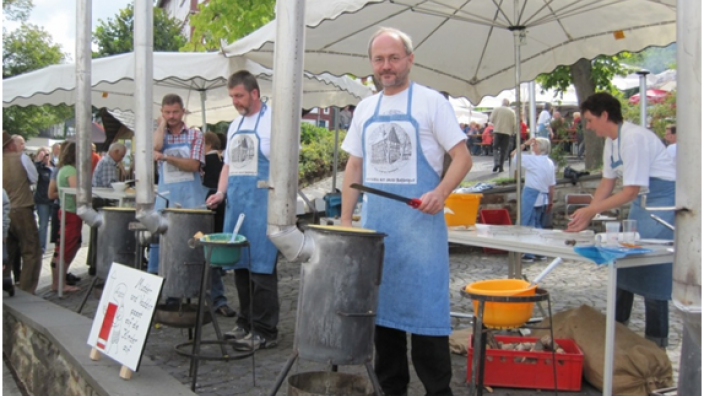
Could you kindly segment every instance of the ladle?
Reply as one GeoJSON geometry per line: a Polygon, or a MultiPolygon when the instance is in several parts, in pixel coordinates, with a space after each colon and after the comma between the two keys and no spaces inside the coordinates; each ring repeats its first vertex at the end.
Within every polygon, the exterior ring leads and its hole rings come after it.
{"type": "Polygon", "coordinates": [[[245,213],[241,213],[239,216],[229,243],[234,243],[242,224],[245,217],[245,213]]]}
{"type": "Polygon", "coordinates": [[[529,289],[530,288],[536,285],[550,272],[557,266],[564,261],[563,260],[562,258],[558,257],[553,260],[538,276],[531,281],[527,288],[529,289]]]}

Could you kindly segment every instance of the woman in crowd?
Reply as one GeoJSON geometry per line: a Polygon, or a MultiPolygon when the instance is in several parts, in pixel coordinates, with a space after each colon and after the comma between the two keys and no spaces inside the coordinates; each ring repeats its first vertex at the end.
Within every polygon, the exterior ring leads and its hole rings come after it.
{"type": "Polygon", "coordinates": [[[35,158],[35,164],[38,174],[38,179],[34,195],[34,201],[39,221],[39,237],[42,253],[46,253],[47,237],[49,220],[51,217],[51,211],[52,201],[48,196],[48,190],[53,168],[50,163],[51,153],[48,147],[42,147],[38,149],[35,158]]]}
{"type": "MultiPolygon", "coordinates": [[[[554,162],[548,157],[551,146],[548,138],[533,138],[520,145],[520,150],[515,150],[511,154],[515,162],[518,154],[521,154],[521,166],[525,171],[525,184],[521,197],[521,225],[537,228],[543,228],[543,224],[546,214],[551,210],[556,182],[554,162]],[[525,147],[530,147],[532,155],[522,154],[525,147]]],[[[545,257],[526,254],[523,258],[523,262],[533,262],[536,258],[543,259],[545,257]]]]}
{"type": "MultiPolygon", "coordinates": [[[[55,244],[56,247],[60,247],[61,242],[61,238],[64,238],[64,264],[63,273],[58,274],[58,268],[60,253],[60,248],[55,249],[51,265],[52,269],[52,290],[57,292],[59,276],[66,277],[67,272],[81,245],[81,237],[82,221],[76,213],[76,201],[75,196],[69,195],[64,196],[65,221],[64,228],[59,230],[59,234],[55,244]]],[[[76,144],[73,142],[68,142],[62,150],[59,163],[59,169],[55,180],[52,180],[49,185],[48,195],[50,199],[55,199],[59,198],[58,189],[67,187],[76,188],[77,184],[76,155],[76,144]]],[[[80,289],[72,285],[64,284],[63,293],[77,291],[80,289]]],[[[61,209],[59,212],[59,219],[61,216],[61,209]]]]}

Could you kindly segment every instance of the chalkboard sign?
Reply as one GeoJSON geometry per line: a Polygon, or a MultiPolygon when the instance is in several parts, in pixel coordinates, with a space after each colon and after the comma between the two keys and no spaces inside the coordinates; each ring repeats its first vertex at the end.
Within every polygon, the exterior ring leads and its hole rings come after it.
{"type": "Polygon", "coordinates": [[[106,281],[100,302],[96,311],[88,341],[88,344],[103,354],[134,371],[138,370],[144,348],[163,283],[163,278],[117,263],[113,263],[106,281]]]}

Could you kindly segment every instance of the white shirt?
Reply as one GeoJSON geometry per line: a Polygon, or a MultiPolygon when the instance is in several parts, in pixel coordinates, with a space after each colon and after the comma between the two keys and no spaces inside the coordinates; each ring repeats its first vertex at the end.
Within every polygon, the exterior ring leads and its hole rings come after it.
{"type": "MultiPolygon", "coordinates": [[[[260,149],[264,156],[268,159],[270,154],[271,130],[271,107],[267,106],[266,111],[262,114],[256,131],[259,137],[260,149]]],[[[257,122],[257,118],[259,117],[259,111],[254,114],[245,117],[239,130],[253,130],[257,122]]],[[[235,120],[233,120],[228,129],[227,136],[228,145],[237,131],[243,116],[239,115],[235,120]]],[[[228,150],[223,150],[223,160],[225,164],[229,164],[229,157],[228,150]]]]}
{"type": "Polygon", "coordinates": [[[35,165],[26,153],[22,153],[20,157],[22,164],[25,169],[27,173],[30,184],[33,185],[37,183],[38,179],[38,172],[35,165]]]}
{"type": "Polygon", "coordinates": [[[667,152],[663,143],[655,133],[647,129],[629,122],[624,122],[620,134],[620,157],[619,153],[619,138],[614,140],[606,138],[603,155],[603,177],[611,179],[622,177],[624,186],[634,186],[649,187],[649,177],[670,181],[675,181],[675,165],[673,159],[667,152]],[[613,154],[613,161],[623,160],[623,164],[615,169],[611,167],[611,160],[613,154]]]}
{"type": "Polygon", "coordinates": [[[676,143],[674,143],[667,146],[666,150],[670,155],[675,163],[676,163],[676,151],[677,151],[676,147],[676,143]]]}
{"type": "MultiPolygon", "coordinates": [[[[550,187],[556,185],[555,170],[553,161],[546,155],[533,155],[523,154],[521,157],[521,166],[526,169],[525,180],[525,187],[529,187],[544,193],[548,193],[550,187]]],[[[543,206],[547,204],[545,196],[541,194],[537,198],[534,206],[543,206]]],[[[517,154],[513,158],[515,163],[517,154]]]]}
{"type": "MultiPolygon", "coordinates": [[[[440,175],[442,171],[444,153],[448,151],[467,138],[460,128],[450,102],[436,91],[418,84],[413,84],[413,95],[411,107],[411,116],[418,122],[420,143],[423,154],[432,168],[440,175]]],[[[373,116],[379,97],[380,93],[360,101],[355,111],[350,127],[341,147],[351,155],[362,158],[363,154],[362,137],[364,123],[373,116]]],[[[395,114],[405,114],[407,110],[408,89],[391,96],[385,95],[382,99],[379,115],[395,114]]]]}
{"type": "Polygon", "coordinates": [[[550,127],[550,123],[552,118],[551,114],[546,110],[543,110],[540,114],[538,120],[538,125],[545,125],[546,127],[550,127]]]}

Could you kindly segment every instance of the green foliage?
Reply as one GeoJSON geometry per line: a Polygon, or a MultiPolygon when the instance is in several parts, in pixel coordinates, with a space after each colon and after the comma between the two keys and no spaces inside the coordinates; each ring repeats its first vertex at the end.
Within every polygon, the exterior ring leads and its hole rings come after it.
{"type": "Polygon", "coordinates": [[[33,3],[32,0],[3,0],[3,13],[5,17],[9,20],[13,21],[26,22],[33,7],[33,3]]]}
{"type": "Polygon", "coordinates": [[[633,57],[627,61],[628,64],[648,70],[653,74],[657,74],[669,69],[676,68],[676,43],[673,43],[665,47],[650,47],[638,53],[633,54],[633,57]]]}
{"type": "MultiPolygon", "coordinates": [[[[676,123],[676,91],[672,91],[662,103],[649,104],[647,110],[648,118],[650,121],[650,125],[649,129],[653,130],[657,135],[663,138],[665,133],[665,129],[667,125],[676,123]]],[[[636,124],[640,124],[640,104],[629,104],[627,98],[622,98],[621,102],[624,119],[636,124]]]]}
{"type": "MultiPolygon", "coordinates": [[[[624,76],[629,73],[629,69],[621,64],[631,58],[632,54],[624,52],[614,56],[601,55],[592,60],[591,79],[598,91],[607,91],[612,93],[616,93],[616,88],[611,84],[611,80],[617,75],[624,76]]],[[[566,91],[573,82],[573,77],[569,65],[565,66],[559,66],[550,73],[540,74],[535,80],[545,89],[549,89],[553,88],[560,93],[566,91]]]]}
{"type": "Polygon", "coordinates": [[[311,123],[303,122],[305,123],[301,123],[301,144],[306,145],[320,140],[324,137],[330,135],[331,131],[325,128],[318,127],[311,123]]]}
{"type": "MultiPolygon", "coordinates": [[[[98,51],[93,53],[93,58],[99,58],[119,54],[133,52],[134,28],[134,4],[128,4],[126,8],[120,10],[114,18],[108,18],[107,21],[100,20],[93,34],[93,41],[98,47],[98,51]]],[[[177,52],[187,41],[181,32],[182,25],[178,19],[170,18],[164,10],[155,7],[153,11],[154,15],[153,40],[154,51],[177,52]]]]}
{"type": "Polygon", "coordinates": [[[231,43],[254,31],[274,18],[275,0],[211,0],[199,4],[199,12],[190,17],[190,23],[194,30],[190,41],[182,49],[189,51],[216,50],[220,48],[221,40],[231,43]]]}
{"type": "MultiPolygon", "coordinates": [[[[67,56],[62,52],[60,45],[53,43],[51,36],[41,28],[30,24],[22,24],[19,28],[9,33],[3,32],[3,79],[22,74],[51,65],[62,63],[67,56]]],[[[26,137],[36,136],[41,130],[62,121],[70,115],[71,111],[68,106],[34,106],[23,108],[12,106],[3,110],[3,128],[9,132],[20,134],[26,137]]],[[[6,4],[4,0],[3,5],[5,11],[6,4]]]]}
{"type": "MultiPolygon", "coordinates": [[[[299,185],[303,187],[332,174],[333,170],[335,145],[334,132],[323,128],[313,126],[310,128],[307,123],[302,123],[301,131],[303,136],[304,129],[309,136],[315,136],[314,140],[304,141],[302,136],[302,146],[299,158],[299,185]]],[[[339,146],[344,139],[346,131],[340,130],[338,149],[339,162],[338,169],[343,169],[349,157],[347,153],[341,150],[339,146]]]]}

